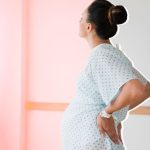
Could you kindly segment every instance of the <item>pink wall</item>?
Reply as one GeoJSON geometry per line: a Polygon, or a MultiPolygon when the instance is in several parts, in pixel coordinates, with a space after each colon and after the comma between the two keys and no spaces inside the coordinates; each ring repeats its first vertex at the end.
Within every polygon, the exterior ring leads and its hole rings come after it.
{"type": "Polygon", "coordinates": [[[25,104],[27,101],[42,102],[70,102],[74,96],[75,92],[75,80],[78,74],[84,65],[89,54],[90,50],[86,42],[78,36],[78,25],[82,12],[91,1],[91,0],[82,1],[80,0],[73,1],[67,0],[62,1],[50,0],[21,0],[0,0],[0,21],[1,19],[0,28],[0,74],[0,150],[61,150],[60,125],[61,118],[63,114],[62,112],[36,111],[29,111],[25,110],[25,104]]]}
{"type": "MultiPolygon", "coordinates": [[[[61,1],[49,0],[45,0],[41,2],[40,0],[31,0],[28,6],[29,14],[30,14],[28,22],[29,22],[29,28],[28,32],[29,36],[29,44],[28,48],[29,52],[28,60],[29,64],[28,69],[28,100],[36,102],[70,102],[73,97],[75,93],[75,80],[78,74],[84,65],[89,54],[90,50],[86,42],[78,36],[78,27],[81,14],[84,8],[88,5],[88,1],[82,1],[78,0],[74,1],[67,0],[61,1]]],[[[27,149],[30,150],[36,149],[37,150],[61,150],[60,128],[60,123],[62,116],[63,112],[36,111],[28,111],[27,145],[28,145],[27,149]]]]}
{"type": "Polygon", "coordinates": [[[22,83],[21,85],[22,79],[22,56],[21,58],[22,50],[22,2],[19,0],[0,0],[0,55],[0,150],[19,150],[20,148],[20,143],[21,137],[20,139],[21,131],[21,121],[22,121],[21,117],[22,113],[21,114],[22,108],[22,83]]]}

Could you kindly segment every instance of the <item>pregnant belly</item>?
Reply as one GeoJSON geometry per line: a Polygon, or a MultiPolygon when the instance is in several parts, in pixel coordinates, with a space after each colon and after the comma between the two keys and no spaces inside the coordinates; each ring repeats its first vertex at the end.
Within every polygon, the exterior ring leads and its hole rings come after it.
{"type": "MultiPolygon", "coordinates": [[[[68,106],[63,116],[61,127],[61,133],[64,144],[66,143],[68,146],[68,144],[73,145],[74,143],[78,143],[78,145],[81,145],[85,147],[93,144],[98,146],[100,145],[107,146],[108,150],[109,148],[111,149],[114,144],[109,137],[110,136],[106,136],[105,139],[102,139],[102,136],[98,129],[96,121],[96,118],[98,114],[103,108],[97,107],[93,108],[89,108],[87,107],[83,109],[82,109],[78,106],[70,106],[72,105],[68,106]]],[[[116,127],[118,123],[119,122],[115,122],[116,127]]]]}

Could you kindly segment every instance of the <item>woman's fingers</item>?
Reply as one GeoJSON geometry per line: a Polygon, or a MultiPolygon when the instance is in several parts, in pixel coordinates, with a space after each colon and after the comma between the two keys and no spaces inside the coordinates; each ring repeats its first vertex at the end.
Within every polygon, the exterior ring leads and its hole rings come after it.
{"type": "Polygon", "coordinates": [[[116,130],[114,126],[111,126],[111,128],[106,129],[106,132],[114,143],[119,144],[119,138],[117,134],[116,130]]]}
{"type": "Polygon", "coordinates": [[[97,124],[100,131],[103,135],[108,134],[108,135],[113,142],[117,144],[119,144],[119,138],[117,134],[113,118],[103,118],[100,116],[98,116],[97,119],[97,124]]]}
{"type": "Polygon", "coordinates": [[[103,137],[104,138],[106,134],[104,128],[103,128],[99,118],[97,118],[97,126],[99,130],[103,137]]]}
{"type": "Polygon", "coordinates": [[[117,127],[118,131],[119,140],[123,143],[122,140],[121,134],[122,124],[120,122],[117,127]]]}
{"type": "Polygon", "coordinates": [[[103,128],[101,124],[99,126],[99,130],[103,137],[104,138],[106,134],[104,129],[103,128]]]}
{"type": "Polygon", "coordinates": [[[119,144],[119,138],[116,131],[115,124],[113,117],[109,117],[111,118],[101,118],[103,127],[110,138],[114,143],[119,144]]]}

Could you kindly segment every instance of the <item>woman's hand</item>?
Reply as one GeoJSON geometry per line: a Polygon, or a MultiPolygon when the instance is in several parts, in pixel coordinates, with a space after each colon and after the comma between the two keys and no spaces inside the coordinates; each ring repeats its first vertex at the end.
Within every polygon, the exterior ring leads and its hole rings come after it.
{"type": "MultiPolygon", "coordinates": [[[[100,132],[103,136],[104,138],[107,133],[108,135],[113,142],[117,144],[121,143],[119,141],[119,139],[120,139],[118,135],[117,134],[115,126],[115,124],[114,120],[112,116],[110,118],[106,118],[102,117],[99,115],[97,117],[97,125],[100,132]]],[[[121,127],[119,124],[118,129],[119,133],[121,133],[120,130],[121,132],[121,127]]]]}
{"type": "Polygon", "coordinates": [[[120,122],[117,127],[119,140],[122,142],[123,145],[123,143],[121,133],[122,126],[121,122],[120,122]]]}

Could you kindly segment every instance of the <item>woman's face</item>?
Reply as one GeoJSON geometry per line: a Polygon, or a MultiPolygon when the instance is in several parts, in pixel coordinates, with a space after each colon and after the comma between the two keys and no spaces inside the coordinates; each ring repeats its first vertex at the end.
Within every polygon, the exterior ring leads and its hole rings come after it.
{"type": "Polygon", "coordinates": [[[81,17],[79,23],[79,36],[82,37],[86,37],[88,32],[87,31],[88,27],[87,26],[89,23],[86,22],[87,16],[87,9],[86,9],[82,12],[81,17]]]}

